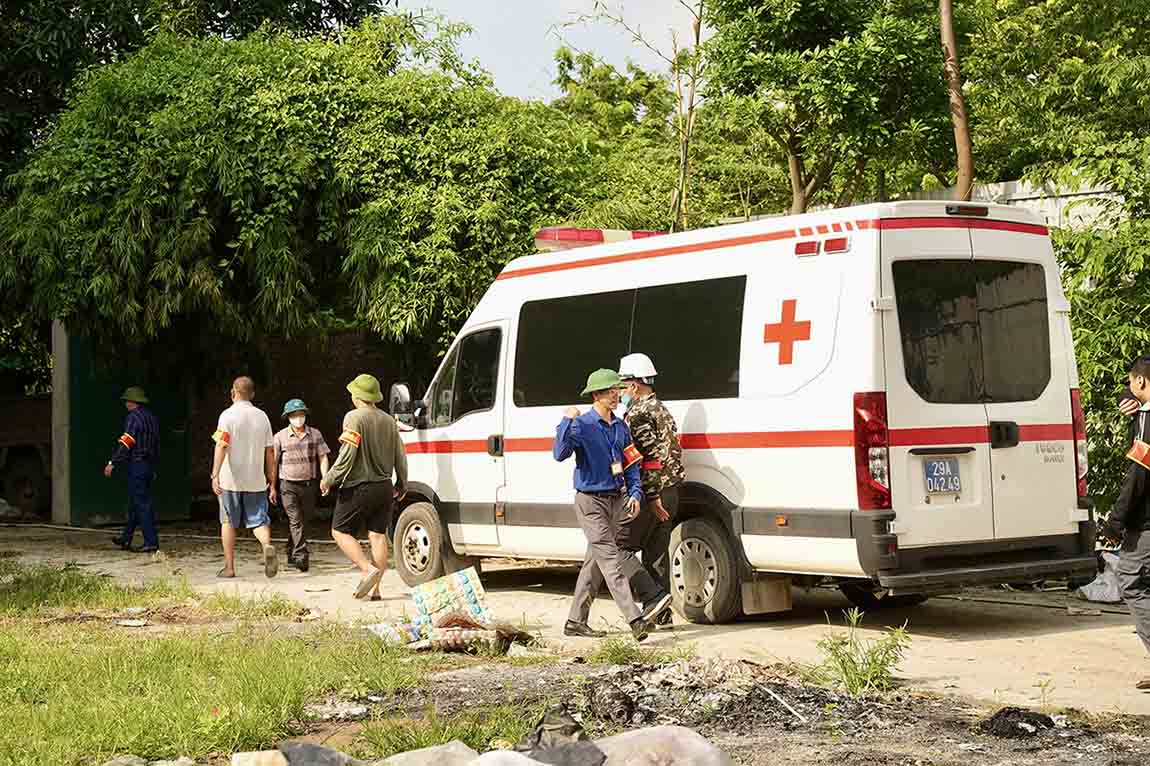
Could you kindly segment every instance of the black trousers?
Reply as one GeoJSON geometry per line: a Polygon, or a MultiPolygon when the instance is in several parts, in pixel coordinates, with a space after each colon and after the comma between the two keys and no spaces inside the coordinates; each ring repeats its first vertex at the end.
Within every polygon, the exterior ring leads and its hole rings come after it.
{"type": "Polygon", "coordinates": [[[648,604],[669,590],[669,563],[668,550],[671,533],[674,527],[679,503],[679,487],[671,487],[662,491],[660,495],[664,508],[671,517],[667,522],[660,522],[656,517],[651,503],[647,502],[633,519],[622,520],[619,525],[618,546],[623,550],[641,553],[641,565],[634,556],[629,561],[632,565],[625,568],[635,599],[648,604]]]}

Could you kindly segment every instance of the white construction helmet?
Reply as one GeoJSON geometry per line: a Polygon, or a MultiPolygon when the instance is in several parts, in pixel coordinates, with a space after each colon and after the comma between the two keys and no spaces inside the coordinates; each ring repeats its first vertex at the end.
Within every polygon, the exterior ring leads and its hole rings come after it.
{"type": "Polygon", "coordinates": [[[622,380],[637,379],[646,384],[650,384],[657,373],[652,361],[647,355],[640,353],[634,353],[623,357],[620,361],[618,373],[622,380]]]}

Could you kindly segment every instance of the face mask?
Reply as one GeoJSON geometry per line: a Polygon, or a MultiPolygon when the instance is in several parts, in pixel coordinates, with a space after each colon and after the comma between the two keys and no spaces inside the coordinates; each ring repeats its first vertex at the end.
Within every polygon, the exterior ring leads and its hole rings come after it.
{"type": "Polygon", "coordinates": [[[634,400],[634,397],[629,393],[625,393],[621,395],[621,402],[625,407],[629,408],[634,400]]]}
{"type": "Polygon", "coordinates": [[[305,416],[294,416],[288,419],[292,426],[298,429],[303,427],[306,421],[305,416]]]}

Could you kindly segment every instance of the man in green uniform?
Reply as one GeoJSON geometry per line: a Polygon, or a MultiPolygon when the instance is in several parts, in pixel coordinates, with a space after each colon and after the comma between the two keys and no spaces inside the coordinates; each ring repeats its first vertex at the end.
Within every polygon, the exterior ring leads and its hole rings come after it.
{"type": "Polygon", "coordinates": [[[343,553],[361,570],[362,575],[354,596],[361,600],[371,593],[374,601],[379,595],[379,583],[387,568],[389,553],[388,535],[390,531],[395,499],[402,499],[407,476],[406,454],[395,419],[375,405],[382,400],[379,381],[373,375],[361,374],[346,386],[354,407],[345,417],[340,438],[341,448],[336,461],[321,479],[320,490],[325,495],[334,488],[339,492],[332,521],[332,536],[343,553]],[[357,538],[365,527],[368,533],[372,554],[370,561],[365,555],[357,538]]]}

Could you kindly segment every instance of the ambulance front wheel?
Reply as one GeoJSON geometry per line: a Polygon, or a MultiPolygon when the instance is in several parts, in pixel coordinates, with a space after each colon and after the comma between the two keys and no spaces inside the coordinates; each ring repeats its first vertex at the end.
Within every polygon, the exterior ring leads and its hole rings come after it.
{"type": "Polygon", "coordinates": [[[396,568],[405,585],[411,587],[428,582],[446,574],[444,564],[444,545],[446,541],[443,525],[434,506],[428,502],[416,502],[404,509],[400,515],[395,527],[394,540],[396,568]]]}
{"type": "Polygon", "coordinates": [[[715,624],[728,622],[736,618],[741,610],[740,589],[735,552],[729,538],[714,520],[706,518],[689,518],[674,528],[670,544],[670,581],[675,610],[692,623],[715,624]]]}

